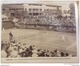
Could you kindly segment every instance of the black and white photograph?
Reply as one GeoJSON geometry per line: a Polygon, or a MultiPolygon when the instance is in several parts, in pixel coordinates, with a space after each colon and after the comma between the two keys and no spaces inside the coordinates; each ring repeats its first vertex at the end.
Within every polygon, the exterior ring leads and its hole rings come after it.
{"type": "Polygon", "coordinates": [[[24,3],[15,3],[11,4],[11,3],[6,4],[2,4],[2,12],[1,16],[2,20],[1,37],[1,58],[19,58],[52,58],[73,58],[78,57],[77,52],[77,40],[76,33],[77,35],[76,29],[77,31],[76,24],[77,24],[76,19],[76,12],[77,14],[76,10],[77,4],[79,2],[66,2],[66,4],[63,0],[63,2],[54,2],[56,1],[50,2],[48,2],[44,1],[46,2],[24,3]]]}

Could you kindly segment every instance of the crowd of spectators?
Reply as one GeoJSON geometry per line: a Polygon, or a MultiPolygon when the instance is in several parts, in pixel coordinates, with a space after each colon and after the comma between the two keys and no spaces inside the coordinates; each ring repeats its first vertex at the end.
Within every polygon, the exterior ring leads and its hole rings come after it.
{"type": "Polygon", "coordinates": [[[22,27],[21,25],[25,25],[26,27],[24,28],[40,28],[38,29],[42,28],[45,29],[43,28],[47,29],[45,28],[49,29],[57,29],[58,27],[58,30],[67,30],[71,31],[69,30],[74,31],[76,29],[75,26],[74,22],[71,20],[73,19],[67,16],[63,17],[64,16],[60,17],[53,15],[46,15],[44,16],[33,17],[29,16],[19,20],[17,23],[18,23],[18,25],[22,27]],[[51,27],[52,28],[50,28],[50,27],[51,27]],[[54,27],[55,27],[56,28],[54,28],[54,27]]]}
{"type": "Polygon", "coordinates": [[[46,49],[42,49],[38,48],[34,45],[27,46],[27,44],[25,43],[17,42],[13,41],[13,42],[2,41],[1,44],[1,54],[2,58],[10,58],[23,57],[74,57],[77,55],[73,55],[69,53],[65,52],[65,53],[57,49],[50,51],[52,50],[46,49]]]}

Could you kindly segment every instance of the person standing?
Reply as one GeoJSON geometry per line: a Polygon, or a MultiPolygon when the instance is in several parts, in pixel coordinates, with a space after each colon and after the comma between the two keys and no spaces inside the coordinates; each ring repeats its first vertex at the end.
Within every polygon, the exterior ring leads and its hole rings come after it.
{"type": "Polygon", "coordinates": [[[13,34],[10,32],[9,35],[9,39],[10,43],[14,42],[13,43],[15,42],[13,34]]]}

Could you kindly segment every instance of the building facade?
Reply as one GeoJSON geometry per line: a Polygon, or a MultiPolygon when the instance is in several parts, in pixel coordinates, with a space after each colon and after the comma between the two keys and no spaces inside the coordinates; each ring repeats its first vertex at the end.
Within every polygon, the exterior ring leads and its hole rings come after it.
{"type": "Polygon", "coordinates": [[[4,14],[8,16],[8,17],[12,17],[16,15],[17,11],[20,12],[18,11],[23,11],[23,4],[3,4],[2,7],[2,14],[4,14]]]}
{"type": "MultiPolygon", "coordinates": [[[[57,16],[60,10],[61,12],[61,8],[63,7],[56,5],[51,5],[39,4],[23,4],[24,8],[24,11],[27,11],[28,15],[33,16],[41,16],[46,14],[50,14],[50,13],[54,15],[57,14],[57,16]]],[[[61,14],[62,13],[60,13],[60,14],[61,14]]]]}

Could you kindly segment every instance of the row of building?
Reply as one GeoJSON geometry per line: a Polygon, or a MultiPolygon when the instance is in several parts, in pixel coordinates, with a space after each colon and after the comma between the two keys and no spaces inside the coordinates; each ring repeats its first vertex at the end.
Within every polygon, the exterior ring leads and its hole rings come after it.
{"type": "MultiPolygon", "coordinates": [[[[36,17],[44,15],[43,16],[46,14],[52,14],[56,15],[54,14],[59,15],[61,14],[61,8],[63,7],[56,5],[51,5],[37,4],[3,4],[2,7],[2,14],[7,15],[9,17],[14,17],[17,13],[17,16],[19,12],[20,17],[21,16],[23,15],[20,15],[21,13],[24,14],[22,13],[26,14],[26,16],[31,16],[36,17]]],[[[3,20],[4,20],[4,19],[3,18],[3,20]]]]}

